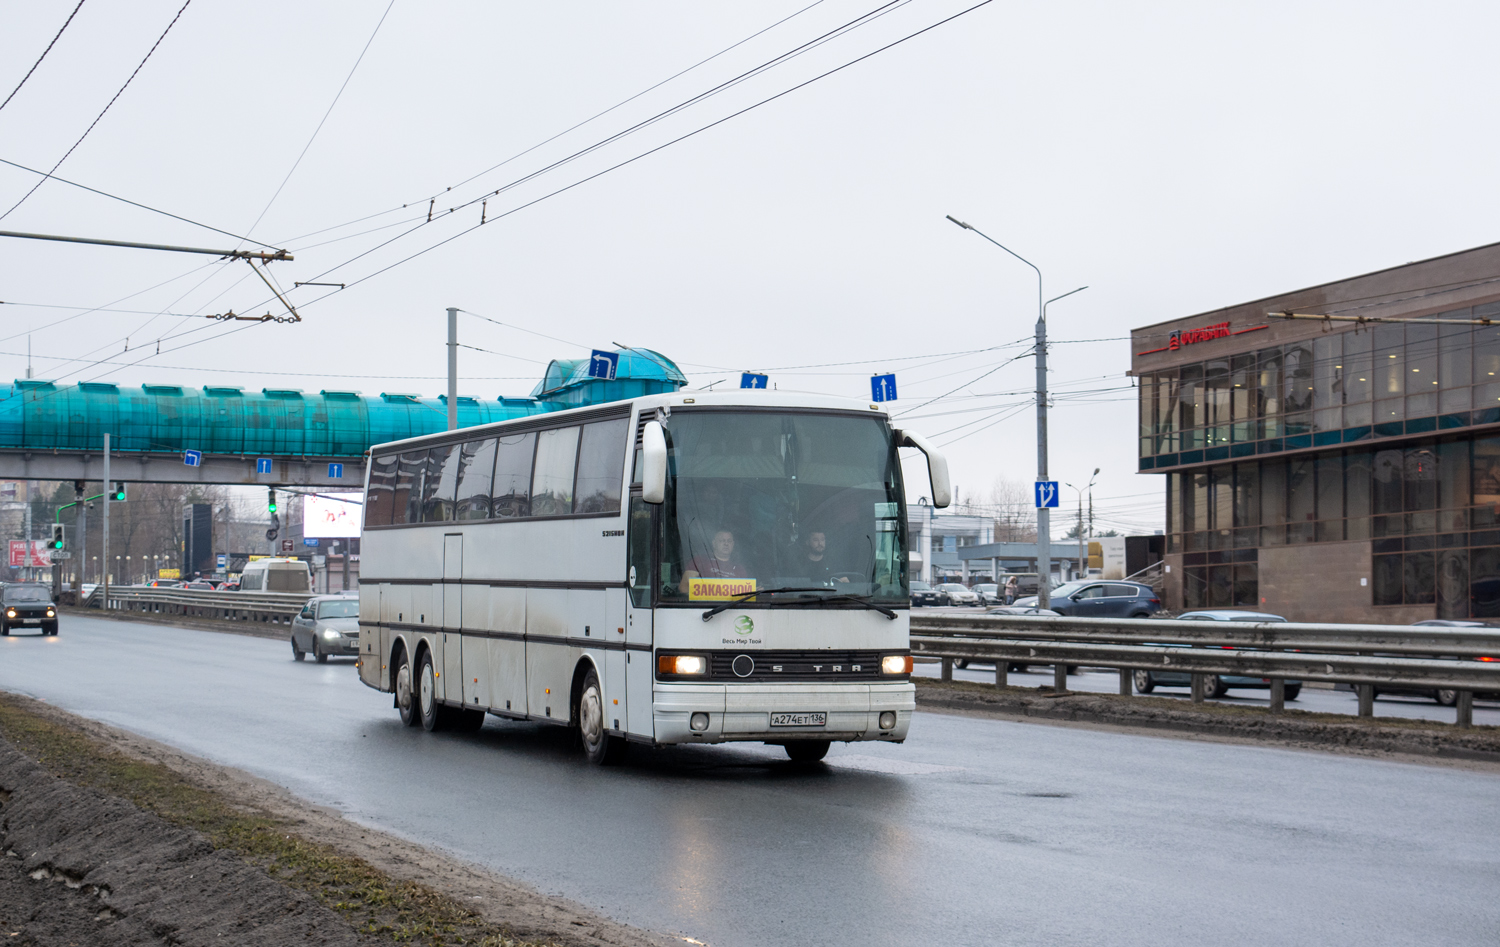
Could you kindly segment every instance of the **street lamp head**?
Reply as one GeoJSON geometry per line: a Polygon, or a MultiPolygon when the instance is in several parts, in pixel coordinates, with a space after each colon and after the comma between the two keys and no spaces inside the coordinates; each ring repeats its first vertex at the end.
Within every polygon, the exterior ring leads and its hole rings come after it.
{"type": "Polygon", "coordinates": [[[973,230],[972,226],[964,222],[957,219],[951,215],[945,215],[948,220],[966,230],[973,230]]]}
{"type": "Polygon", "coordinates": [[[1099,473],[1101,468],[1096,467],[1093,473],[1095,476],[1099,473]]]}

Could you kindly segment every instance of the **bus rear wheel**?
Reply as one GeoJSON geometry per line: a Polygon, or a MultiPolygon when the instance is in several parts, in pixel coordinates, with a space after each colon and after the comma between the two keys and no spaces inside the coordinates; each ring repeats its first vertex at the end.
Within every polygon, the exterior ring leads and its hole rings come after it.
{"type": "Polygon", "coordinates": [[[627,747],[623,738],[608,735],[605,724],[605,714],[602,690],[596,672],[590,669],[585,676],[576,709],[575,718],[578,722],[581,741],[588,761],[597,765],[615,765],[622,761],[627,747]]]}
{"type": "Polygon", "coordinates": [[[398,656],[394,678],[395,704],[403,724],[409,727],[416,727],[421,720],[417,711],[413,685],[413,677],[411,664],[407,654],[403,649],[398,656]]]}
{"type": "Polygon", "coordinates": [[[830,748],[831,742],[815,740],[811,741],[799,741],[786,743],[783,748],[792,762],[799,763],[814,763],[822,760],[830,748]]]}
{"type": "Polygon", "coordinates": [[[416,680],[416,697],[417,710],[423,729],[430,732],[442,729],[447,722],[436,697],[436,675],[430,651],[424,651],[419,659],[416,680]]]}

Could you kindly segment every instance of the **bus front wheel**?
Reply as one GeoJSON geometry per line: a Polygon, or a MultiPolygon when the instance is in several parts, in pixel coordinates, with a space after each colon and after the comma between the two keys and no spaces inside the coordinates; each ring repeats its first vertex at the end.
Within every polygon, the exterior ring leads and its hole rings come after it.
{"type": "Polygon", "coordinates": [[[575,718],[578,722],[581,741],[588,761],[597,765],[616,765],[623,759],[626,747],[625,740],[608,734],[605,723],[605,714],[602,690],[596,672],[591,669],[586,674],[580,694],[575,718]]]}
{"type": "Polygon", "coordinates": [[[784,749],[791,761],[797,763],[812,763],[820,761],[824,758],[830,747],[830,741],[797,741],[784,744],[784,749]]]}

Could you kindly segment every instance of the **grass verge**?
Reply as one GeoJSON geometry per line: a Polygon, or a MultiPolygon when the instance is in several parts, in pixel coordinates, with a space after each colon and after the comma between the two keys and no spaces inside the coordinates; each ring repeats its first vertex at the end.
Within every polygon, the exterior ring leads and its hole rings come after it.
{"type": "Polygon", "coordinates": [[[120,797],[176,826],[200,832],[217,848],[234,851],[282,883],[309,893],[345,918],[356,930],[394,943],[446,947],[459,944],[481,947],[542,947],[535,942],[517,940],[443,894],[418,883],[394,879],[364,861],[298,837],[287,821],[244,809],[195,784],[164,765],[132,758],[109,748],[76,729],[30,711],[20,699],[0,693],[0,734],[21,752],[61,779],[120,797]]]}

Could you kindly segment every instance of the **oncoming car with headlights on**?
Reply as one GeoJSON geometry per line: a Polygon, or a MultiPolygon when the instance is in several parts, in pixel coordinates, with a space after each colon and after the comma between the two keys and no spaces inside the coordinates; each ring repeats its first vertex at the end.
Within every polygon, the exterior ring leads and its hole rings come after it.
{"type": "Polygon", "coordinates": [[[935,506],[948,503],[947,466],[920,435],[895,428],[883,405],[822,396],[747,390],[661,394],[553,412],[378,445],[371,450],[362,535],[360,675],[365,684],[390,693],[405,724],[427,728],[477,729],[488,715],[572,727],[591,762],[615,763],[630,744],[757,742],[778,746],[795,762],[819,761],[834,741],[904,741],[914,708],[909,629],[908,543],[900,446],[926,451],[935,506]]]}
{"type": "Polygon", "coordinates": [[[49,589],[43,584],[6,584],[0,591],[0,634],[8,636],[17,628],[36,628],[45,636],[55,636],[58,632],[58,613],[49,589]]]}
{"type": "Polygon", "coordinates": [[[310,652],[319,663],[325,663],[330,656],[342,656],[357,657],[359,653],[359,600],[355,594],[343,595],[322,595],[311,598],[292,622],[291,643],[295,660],[300,661],[310,652]]]}

